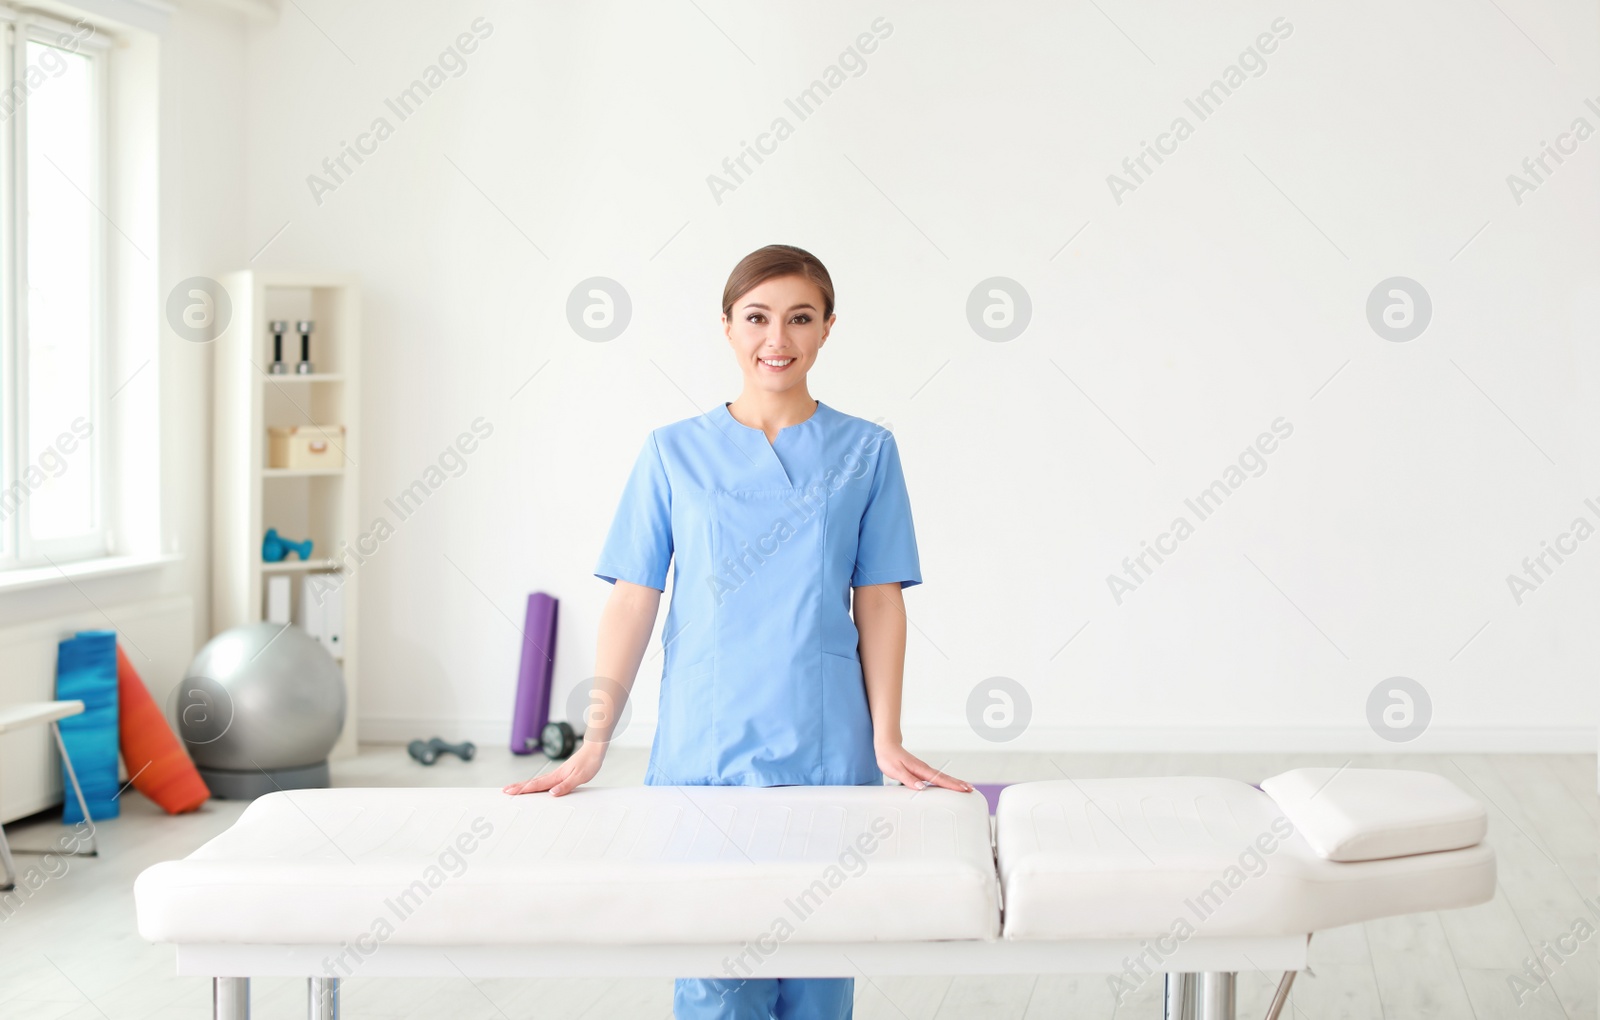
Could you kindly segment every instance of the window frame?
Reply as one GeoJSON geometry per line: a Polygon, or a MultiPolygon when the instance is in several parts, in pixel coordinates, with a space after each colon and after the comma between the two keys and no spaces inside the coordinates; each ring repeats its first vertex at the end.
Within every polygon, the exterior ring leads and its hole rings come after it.
{"type": "MultiPolygon", "coordinates": [[[[107,216],[110,164],[108,59],[113,39],[89,21],[67,22],[39,13],[0,6],[0,19],[5,35],[0,80],[13,89],[26,71],[30,42],[65,49],[65,38],[77,37],[72,53],[88,58],[94,107],[90,162],[93,180],[71,183],[84,191],[93,208],[90,262],[92,267],[89,366],[90,408],[93,430],[73,456],[90,460],[77,468],[89,471],[91,526],[85,533],[42,540],[32,534],[32,499],[24,494],[15,513],[0,523],[0,572],[87,561],[113,555],[113,535],[108,498],[111,469],[105,425],[110,419],[109,367],[111,360],[109,326],[112,286],[107,216]]],[[[29,411],[32,395],[28,359],[28,191],[27,140],[31,93],[23,93],[11,114],[0,119],[0,343],[0,384],[6,412],[0,419],[0,499],[34,466],[26,456],[31,445],[29,411]]]]}

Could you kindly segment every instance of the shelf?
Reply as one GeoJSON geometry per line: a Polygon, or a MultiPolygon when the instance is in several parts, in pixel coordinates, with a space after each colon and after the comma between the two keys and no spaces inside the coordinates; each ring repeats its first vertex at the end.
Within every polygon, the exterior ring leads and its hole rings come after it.
{"type": "Polygon", "coordinates": [[[362,342],[360,283],[354,274],[245,269],[228,275],[222,281],[234,305],[225,342],[211,345],[213,384],[211,618],[213,632],[261,620],[272,587],[289,587],[291,618],[303,610],[307,592],[333,582],[343,602],[340,662],[345,689],[346,722],[329,758],[349,759],[357,752],[359,709],[361,577],[340,544],[360,534],[362,342]],[[330,440],[321,456],[294,458],[299,467],[272,467],[272,427],[298,426],[300,437],[330,440]],[[269,323],[314,321],[309,356],[317,371],[298,374],[302,343],[297,329],[282,333],[283,374],[273,374],[274,335],[269,323]],[[288,540],[316,536],[314,551],[306,561],[292,551],[281,561],[269,564],[262,559],[263,536],[271,524],[288,540]]]}
{"type": "Polygon", "coordinates": [[[264,574],[306,572],[335,571],[340,569],[336,561],[329,559],[314,559],[307,561],[301,561],[297,559],[274,562],[261,562],[261,569],[264,574]]]}
{"type": "Polygon", "coordinates": [[[344,382],[344,375],[340,373],[322,373],[300,374],[289,373],[280,375],[263,372],[261,378],[263,383],[270,382],[344,382]]]}

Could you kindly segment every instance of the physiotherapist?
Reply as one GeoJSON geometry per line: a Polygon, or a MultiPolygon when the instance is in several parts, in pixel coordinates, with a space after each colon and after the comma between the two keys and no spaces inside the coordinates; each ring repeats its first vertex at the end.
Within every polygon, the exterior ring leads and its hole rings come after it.
{"type": "MultiPolygon", "coordinates": [[[[644,782],[648,785],[882,785],[885,775],[908,787],[973,791],[971,785],[933,768],[903,748],[899,721],[907,628],[902,589],[922,582],[910,504],[895,439],[888,430],[812,398],[805,383],[834,323],[834,289],[828,272],[816,257],[797,247],[771,244],[741,259],[726,282],[722,311],[723,330],[744,374],[738,400],[653,430],[637,455],[594,572],[613,585],[599,624],[596,674],[616,689],[594,691],[595,704],[609,707],[600,726],[593,717],[578,752],[550,773],[504,787],[504,792],[565,794],[596,776],[647,646],[671,562],[673,593],[663,634],[664,659],[656,730],[644,782]]],[[[674,1017],[836,1020],[853,1016],[854,978],[676,979],[674,1017]]]]}

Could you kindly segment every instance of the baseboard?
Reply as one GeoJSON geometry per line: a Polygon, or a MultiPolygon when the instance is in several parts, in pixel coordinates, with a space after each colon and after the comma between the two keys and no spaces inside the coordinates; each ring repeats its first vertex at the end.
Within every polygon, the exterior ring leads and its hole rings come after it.
{"type": "MultiPolygon", "coordinates": [[[[1594,754],[1598,745],[1596,726],[1527,727],[1499,726],[1434,726],[1414,740],[1403,743],[1384,741],[1366,727],[1127,727],[1031,727],[1023,736],[1004,744],[982,740],[964,725],[906,725],[902,727],[907,748],[952,751],[992,751],[1000,753],[1269,753],[1434,754],[1469,753],[1531,754],[1545,753],[1594,754]]],[[[481,745],[509,745],[510,718],[439,719],[361,717],[359,730],[363,744],[405,744],[414,739],[441,736],[450,741],[469,739],[481,745]]],[[[617,740],[617,746],[650,747],[656,720],[634,719],[617,740]]]]}
{"type": "Polygon", "coordinates": [[[1598,728],[1591,726],[1538,727],[1467,726],[1459,727],[1433,726],[1416,739],[1402,743],[1383,740],[1367,727],[1214,727],[1198,726],[1032,727],[1021,738],[1005,743],[992,743],[977,737],[968,727],[958,726],[902,726],[910,747],[913,733],[918,744],[950,750],[987,750],[1022,753],[1261,753],[1436,754],[1469,753],[1531,754],[1544,753],[1595,754],[1598,728]]]}
{"type": "MultiPolygon", "coordinates": [[[[438,736],[452,742],[470,740],[481,746],[510,746],[511,718],[478,718],[376,717],[361,716],[358,720],[359,739],[362,745],[404,745],[415,739],[427,739],[438,736]]],[[[626,734],[618,742],[620,747],[628,744],[626,734]]],[[[650,740],[647,735],[642,739],[645,747],[650,740]]],[[[653,733],[653,721],[650,728],[653,733]]]]}

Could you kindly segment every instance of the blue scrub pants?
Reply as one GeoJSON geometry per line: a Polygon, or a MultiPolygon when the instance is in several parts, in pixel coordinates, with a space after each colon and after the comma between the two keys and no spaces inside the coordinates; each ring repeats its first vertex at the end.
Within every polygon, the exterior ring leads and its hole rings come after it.
{"type": "Polygon", "coordinates": [[[851,1020],[853,1014],[854,978],[679,979],[675,980],[673,1007],[675,1020],[811,1020],[851,1020]]]}
{"type": "MultiPolygon", "coordinates": [[[[675,978],[673,1007],[675,1020],[830,1020],[853,1020],[854,977],[838,978],[769,978],[725,979],[675,978]]],[[[862,785],[882,786],[882,779],[862,785]]]]}

